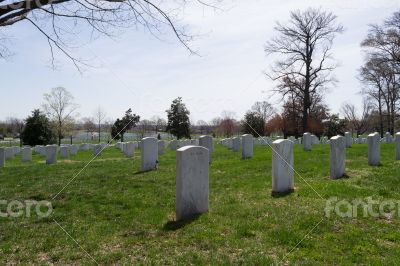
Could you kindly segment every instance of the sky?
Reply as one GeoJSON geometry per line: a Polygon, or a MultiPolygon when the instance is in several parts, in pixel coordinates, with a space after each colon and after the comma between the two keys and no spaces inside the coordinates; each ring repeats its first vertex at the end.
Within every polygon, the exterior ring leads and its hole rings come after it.
{"type": "Polygon", "coordinates": [[[79,107],[76,119],[93,116],[95,111],[99,106],[106,111],[108,119],[112,120],[122,116],[129,107],[142,117],[148,119],[154,116],[166,117],[166,111],[175,97],[182,97],[191,113],[190,117],[193,123],[199,120],[208,121],[226,111],[234,112],[237,119],[241,119],[256,101],[269,100],[278,110],[281,105],[280,96],[272,94],[273,83],[262,73],[273,63],[272,58],[267,58],[264,51],[264,44],[275,35],[274,28],[276,21],[287,22],[291,10],[318,7],[336,14],[346,31],[335,39],[333,53],[340,66],[333,72],[339,83],[326,94],[325,101],[334,113],[338,113],[342,104],[349,101],[361,107],[361,97],[359,93],[361,85],[357,79],[357,72],[363,61],[363,54],[360,44],[367,34],[369,24],[380,23],[395,11],[400,10],[400,0],[322,0],[318,1],[298,0],[277,1],[273,0],[225,0],[220,6],[222,10],[216,10],[195,5],[190,5],[184,8],[176,25],[185,27],[196,38],[189,44],[200,55],[193,55],[179,43],[166,28],[158,39],[142,29],[129,28],[113,38],[101,37],[89,42],[82,40],[80,45],[73,49],[73,54],[88,61],[91,67],[85,67],[83,73],[79,72],[68,59],[61,55],[57,56],[57,69],[50,67],[50,51],[45,38],[28,23],[22,22],[7,28],[7,34],[10,38],[10,48],[14,54],[6,60],[0,60],[0,120],[4,120],[8,117],[26,118],[34,108],[40,108],[43,102],[43,94],[58,86],[64,87],[72,93],[79,107]]]}

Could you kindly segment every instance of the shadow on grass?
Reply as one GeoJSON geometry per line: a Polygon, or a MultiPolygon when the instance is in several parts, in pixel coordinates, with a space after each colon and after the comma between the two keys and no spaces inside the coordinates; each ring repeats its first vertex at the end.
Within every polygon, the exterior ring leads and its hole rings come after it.
{"type": "Polygon", "coordinates": [[[158,169],[150,169],[152,170],[138,171],[133,174],[134,175],[138,175],[150,172],[157,170],[158,169]]]}
{"type": "Polygon", "coordinates": [[[325,179],[332,180],[334,181],[335,180],[348,179],[352,177],[353,176],[348,175],[350,174],[344,173],[343,176],[335,178],[331,178],[330,176],[325,177],[325,179]]]}
{"type": "Polygon", "coordinates": [[[289,190],[284,192],[276,192],[272,191],[271,194],[272,197],[275,198],[281,198],[289,195],[293,193],[294,191],[294,189],[289,190]]]}
{"type": "Polygon", "coordinates": [[[190,224],[195,221],[199,218],[201,214],[197,214],[187,219],[178,221],[168,221],[165,225],[164,223],[163,230],[166,231],[174,231],[182,228],[189,224],[190,224]]]}

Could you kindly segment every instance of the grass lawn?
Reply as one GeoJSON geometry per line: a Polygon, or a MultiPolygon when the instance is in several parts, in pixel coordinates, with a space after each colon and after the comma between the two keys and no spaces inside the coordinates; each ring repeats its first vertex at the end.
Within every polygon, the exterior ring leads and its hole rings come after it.
{"type": "MultiPolygon", "coordinates": [[[[59,160],[56,165],[45,165],[44,158],[34,155],[32,163],[20,163],[20,157],[7,161],[5,168],[0,169],[0,200],[50,200],[55,211],[47,218],[30,217],[0,218],[0,264],[22,264],[91,265],[95,263],[87,253],[100,265],[165,264],[233,264],[259,265],[274,264],[327,265],[373,264],[395,265],[400,263],[400,215],[373,217],[341,218],[333,213],[328,219],[324,211],[326,200],[333,196],[351,201],[356,198],[364,199],[368,197],[378,200],[393,199],[400,200],[400,163],[394,160],[395,144],[381,144],[381,167],[370,167],[367,163],[367,147],[365,143],[348,148],[346,170],[348,177],[338,180],[329,180],[329,145],[314,145],[312,152],[304,152],[298,144],[295,148],[295,168],[299,175],[295,175],[295,192],[285,196],[271,197],[271,149],[264,146],[256,146],[253,159],[241,160],[241,153],[234,153],[218,144],[213,155],[214,161],[210,168],[210,212],[190,221],[178,223],[174,222],[175,202],[175,152],[168,150],[167,154],[161,156],[158,171],[140,173],[140,153],[136,153],[134,160],[125,158],[120,151],[113,147],[104,151],[102,156],[87,166],[55,200],[51,200],[92,158],[92,152],[80,152],[69,160],[59,160]]],[[[6,207],[2,205],[0,209],[3,213],[6,207]]]]}

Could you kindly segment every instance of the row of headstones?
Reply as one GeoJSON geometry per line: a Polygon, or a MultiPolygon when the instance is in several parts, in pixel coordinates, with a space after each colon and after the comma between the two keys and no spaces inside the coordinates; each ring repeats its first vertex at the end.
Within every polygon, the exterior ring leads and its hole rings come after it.
{"type": "MultiPolygon", "coordinates": [[[[136,147],[141,150],[141,171],[148,171],[156,169],[158,161],[158,156],[164,154],[167,146],[168,142],[151,137],[146,137],[148,138],[144,138],[139,142],[122,142],[116,143],[115,147],[116,147],[128,157],[133,159],[135,152],[136,147]]],[[[198,145],[200,140],[173,140],[168,144],[173,151],[181,147],[192,145],[198,145]]]]}
{"type": "Polygon", "coordinates": [[[200,138],[199,140],[195,139],[191,139],[189,140],[174,140],[170,141],[169,146],[172,150],[176,150],[182,147],[191,145],[198,146],[200,141],[200,138]]]}
{"type": "Polygon", "coordinates": [[[62,159],[67,159],[71,156],[77,155],[78,151],[82,151],[93,150],[93,154],[96,155],[100,154],[103,149],[108,145],[106,144],[90,144],[85,143],[85,144],[64,145],[60,146],[54,145],[45,145],[47,146],[38,145],[32,148],[30,147],[18,147],[0,148],[0,167],[3,167],[5,165],[5,161],[8,159],[15,158],[13,157],[21,152],[21,162],[28,162],[32,161],[32,151],[38,154],[46,159],[46,164],[55,164],[57,161],[57,153],[59,153],[62,159]]]}
{"type": "MultiPolygon", "coordinates": [[[[176,216],[177,220],[187,219],[195,215],[203,213],[208,211],[209,201],[209,166],[207,162],[209,159],[209,150],[203,147],[188,146],[177,150],[176,200],[176,216]]],[[[272,150],[272,193],[286,193],[294,190],[294,142],[287,139],[280,139],[275,141],[271,144],[272,150]]],[[[330,177],[334,179],[342,177],[345,173],[346,145],[346,137],[340,136],[336,136],[329,139],[330,149],[330,177]]],[[[368,160],[370,165],[375,166],[380,163],[380,137],[378,133],[369,134],[367,139],[368,147],[368,160]]],[[[397,133],[395,138],[396,144],[396,160],[400,160],[400,133],[397,133]]],[[[230,144],[231,140],[222,140],[221,144],[225,146],[230,144]]],[[[242,136],[242,144],[246,145],[246,138],[250,139],[252,137],[242,136]]],[[[237,143],[239,138],[233,138],[237,143]]],[[[306,134],[306,142],[309,138],[306,134]]]]}
{"type": "Polygon", "coordinates": [[[245,159],[251,158],[253,157],[253,153],[254,145],[264,145],[268,145],[269,139],[262,140],[262,142],[255,142],[256,139],[250,134],[246,134],[239,137],[238,137],[223,139],[219,142],[222,145],[230,149],[234,152],[238,152],[242,149],[242,158],[245,159]]]}
{"type": "MultiPolygon", "coordinates": [[[[302,142],[304,149],[304,150],[308,151],[312,149],[311,148],[313,144],[318,144],[315,142],[319,141],[317,137],[309,133],[304,133],[303,136],[301,143],[302,142]]],[[[353,139],[352,134],[349,132],[345,132],[344,136],[345,142],[346,147],[350,147],[354,143],[359,144],[368,143],[368,138],[357,138],[353,139]]],[[[372,134],[378,134],[378,141],[384,143],[393,143],[397,138],[399,133],[396,133],[395,137],[394,138],[389,134],[391,133],[387,132],[385,138],[381,138],[379,137],[379,133],[376,132],[372,134]]],[[[323,137],[320,143],[329,144],[331,140],[327,140],[327,137],[323,137]]]]}
{"type": "MultiPolygon", "coordinates": [[[[330,177],[334,179],[344,176],[345,170],[346,148],[351,147],[352,143],[352,138],[350,133],[346,132],[344,137],[342,136],[335,136],[330,139],[330,177]]],[[[380,163],[380,151],[381,139],[379,133],[375,132],[376,133],[369,134],[365,142],[368,144],[368,161],[369,165],[374,166],[378,166],[380,163]]],[[[400,133],[396,133],[395,139],[396,145],[396,155],[395,159],[400,161],[400,133]]],[[[310,140],[309,133],[305,133],[303,137],[305,150],[311,150],[310,140]]]]}

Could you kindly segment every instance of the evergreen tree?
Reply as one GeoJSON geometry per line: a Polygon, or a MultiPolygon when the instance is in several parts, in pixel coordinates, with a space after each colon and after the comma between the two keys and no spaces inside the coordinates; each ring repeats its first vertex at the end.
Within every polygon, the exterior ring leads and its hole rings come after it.
{"type": "Polygon", "coordinates": [[[125,113],[124,117],[120,119],[118,118],[113,125],[111,129],[111,134],[113,139],[124,141],[123,136],[126,131],[136,126],[136,125],[140,120],[140,116],[133,114],[131,108],[129,108],[125,113]]]}
{"type": "Polygon", "coordinates": [[[169,110],[166,110],[168,118],[168,121],[166,131],[177,137],[178,139],[185,138],[190,138],[190,126],[189,115],[190,113],[186,106],[182,101],[182,97],[179,97],[173,101],[169,110]]]}
{"type": "Polygon", "coordinates": [[[21,134],[21,137],[23,144],[32,146],[39,145],[46,145],[55,142],[55,137],[54,133],[51,129],[51,125],[49,120],[45,114],[41,113],[39,109],[35,109],[32,113],[32,116],[29,116],[26,120],[26,124],[24,129],[21,134]]]}
{"type": "Polygon", "coordinates": [[[243,129],[245,134],[251,134],[255,137],[264,136],[265,132],[265,125],[264,118],[259,114],[255,112],[250,112],[250,111],[245,114],[243,125],[243,129]]]}

